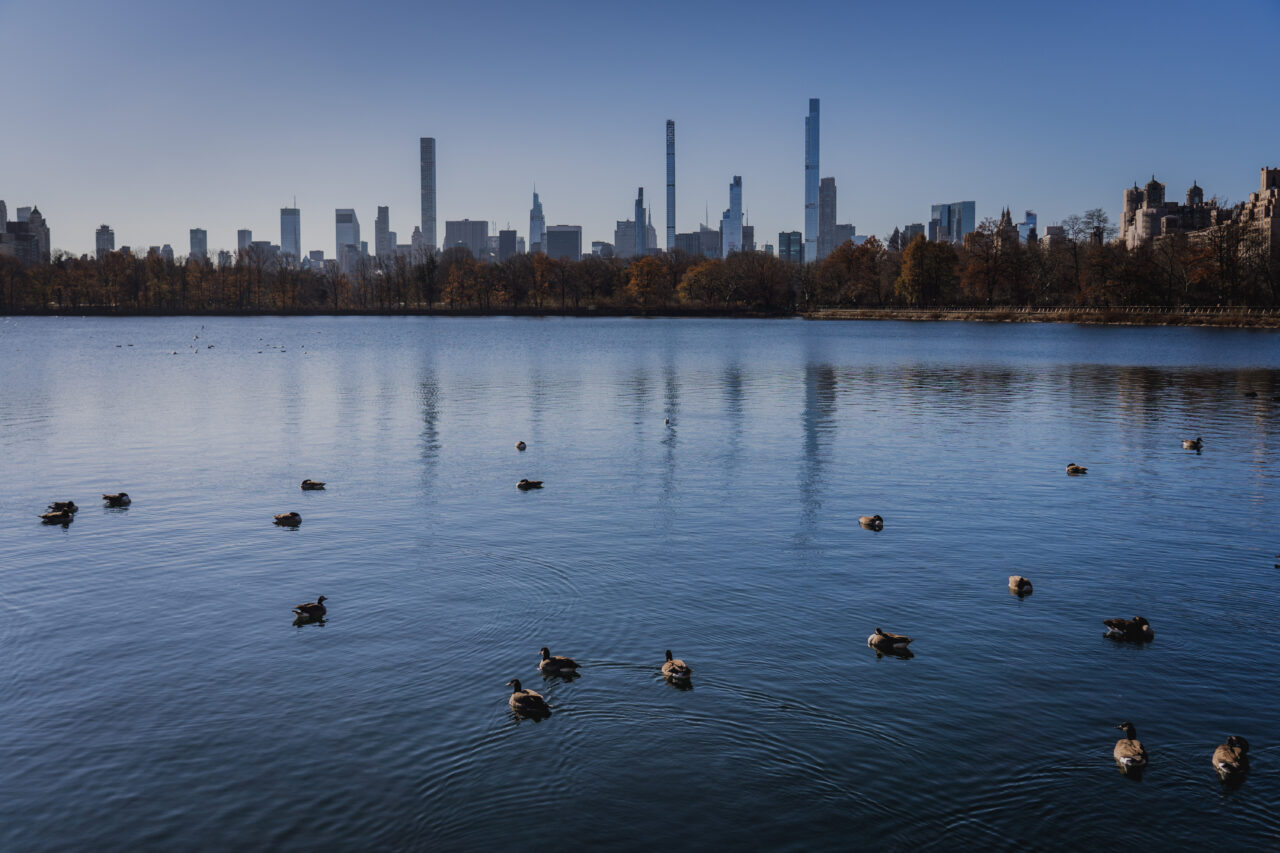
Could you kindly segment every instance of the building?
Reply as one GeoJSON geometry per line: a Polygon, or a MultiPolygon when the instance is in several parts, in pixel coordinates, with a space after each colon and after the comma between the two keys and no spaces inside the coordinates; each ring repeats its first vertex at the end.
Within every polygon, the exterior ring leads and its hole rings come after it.
{"type": "Polygon", "coordinates": [[[349,274],[355,272],[358,262],[364,257],[358,218],[354,209],[335,209],[335,253],[340,271],[349,274]]]}
{"type": "Polygon", "coordinates": [[[914,223],[904,226],[902,232],[902,247],[909,245],[917,236],[925,236],[926,232],[926,226],[922,223],[914,223]]]}
{"type": "Polygon", "coordinates": [[[436,161],[435,138],[420,138],[420,181],[421,203],[421,240],[427,252],[434,253],[437,247],[436,196],[436,161]]]}
{"type": "Polygon", "coordinates": [[[470,250],[473,256],[479,260],[484,258],[487,252],[489,224],[486,220],[474,221],[466,219],[462,220],[446,221],[445,236],[443,247],[445,249],[464,247],[470,250]]]}
{"type": "Polygon", "coordinates": [[[734,176],[730,186],[730,206],[725,211],[722,217],[722,257],[728,257],[729,254],[743,250],[742,189],[742,181],[741,176],[734,176]]]}
{"type": "Polygon", "coordinates": [[[498,234],[498,246],[497,255],[499,261],[504,261],[517,254],[517,232],[513,229],[508,230],[500,230],[498,234]]]}
{"type": "Polygon", "coordinates": [[[1020,240],[1025,243],[1033,243],[1037,241],[1036,233],[1037,221],[1037,216],[1035,212],[1030,210],[1024,210],[1024,221],[1016,225],[1020,240]]]}
{"type": "Polygon", "coordinates": [[[809,101],[809,113],[805,121],[805,213],[804,224],[805,258],[810,261],[817,257],[817,246],[819,227],[818,213],[820,116],[819,99],[812,97],[809,101]]]}
{"type": "Polygon", "coordinates": [[[225,250],[219,250],[217,257],[217,264],[220,269],[226,269],[232,265],[232,257],[230,252],[225,250]]]}
{"type": "MultiPolygon", "coordinates": [[[[638,227],[634,229],[634,256],[642,256],[648,253],[647,229],[643,227],[638,227]]],[[[641,186],[634,204],[634,223],[645,223],[646,219],[643,190],[641,186]]]]}
{"type": "Polygon", "coordinates": [[[1067,243],[1067,238],[1064,227],[1060,225],[1051,225],[1046,227],[1044,235],[1038,242],[1041,247],[1051,250],[1067,243]]]}
{"type": "Polygon", "coordinates": [[[38,207],[21,207],[16,210],[18,218],[16,221],[7,221],[7,213],[0,215],[0,254],[14,257],[24,266],[51,262],[50,235],[49,229],[38,207]]]}
{"type": "Polygon", "coordinates": [[[237,251],[240,252],[246,251],[253,242],[251,229],[239,229],[237,232],[237,251]]]}
{"type": "Polygon", "coordinates": [[[835,179],[830,177],[820,179],[818,198],[818,235],[816,260],[821,260],[828,256],[840,242],[836,240],[835,233],[837,210],[837,195],[835,179]]]}
{"type": "Polygon", "coordinates": [[[635,256],[635,249],[637,241],[635,221],[629,219],[615,221],[614,244],[615,257],[622,259],[627,259],[635,256]]]}
{"type": "Polygon", "coordinates": [[[794,230],[793,232],[780,232],[778,236],[778,255],[780,259],[796,263],[804,263],[805,242],[802,233],[794,230]]]}
{"type": "Polygon", "coordinates": [[[592,241],[591,246],[591,255],[605,259],[610,259],[614,257],[614,246],[610,243],[602,241],[592,241]]]}
{"type": "Polygon", "coordinates": [[[976,229],[976,206],[974,201],[963,201],[955,203],[932,205],[928,237],[932,241],[960,244],[965,236],[976,229]]]}
{"type": "MultiPolygon", "coordinates": [[[[108,225],[104,224],[95,231],[95,240],[96,256],[98,260],[102,260],[106,255],[115,250],[115,237],[114,232],[108,225]]],[[[197,232],[203,233],[202,229],[192,229],[191,233],[192,243],[192,254],[195,255],[195,241],[197,232]]]]}
{"type": "Polygon", "coordinates": [[[392,258],[395,246],[389,227],[389,206],[378,206],[376,210],[375,225],[375,255],[379,261],[388,261],[392,258]]]}
{"type": "Polygon", "coordinates": [[[303,257],[301,248],[300,235],[300,210],[295,207],[287,207],[280,210],[280,243],[281,253],[285,262],[291,264],[298,264],[303,257]]]}
{"type": "Polygon", "coordinates": [[[742,251],[751,252],[755,251],[756,247],[754,235],[754,226],[744,224],[742,227],[742,251]]]}
{"type": "Polygon", "coordinates": [[[666,226],[666,250],[669,252],[673,250],[675,243],[676,226],[675,217],[675,126],[673,120],[667,120],[666,125],[666,165],[667,169],[666,226]]]}
{"type": "Polygon", "coordinates": [[[171,245],[166,243],[160,248],[160,254],[163,260],[167,263],[172,264],[175,259],[174,251],[171,245]]]}
{"type": "Polygon", "coordinates": [[[530,226],[528,239],[530,244],[529,251],[534,254],[542,252],[545,241],[546,228],[542,205],[535,189],[533,193],[533,200],[530,215],[530,226]]]}
{"type": "MultiPolygon", "coordinates": [[[[1242,227],[1255,229],[1261,236],[1260,250],[1266,253],[1273,268],[1280,263],[1280,169],[1263,167],[1261,171],[1260,189],[1258,193],[1251,193],[1248,200],[1236,206],[1233,210],[1233,218],[1240,223],[1242,227]]],[[[1202,202],[1203,196],[1202,190],[1199,196],[1202,202]]],[[[1188,202],[1192,201],[1189,192],[1188,202]]]]}
{"type": "Polygon", "coordinates": [[[852,241],[856,243],[856,227],[852,224],[836,224],[834,227],[833,246],[833,250],[841,246],[846,242],[852,241]]]}
{"type": "MultiPolygon", "coordinates": [[[[1184,205],[1165,200],[1165,184],[1157,181],[1154,176],[1142,190],[1136,184],[1123,192],[1123,210],[1120,223],[1120,239],[1131,249],[1150,244],[1158,237],[1176,232],[1198,232],[1231,221],[1234,217],[1234,211],[1220,208],[1215,198],[1205,203],[1203,190],[1195,181],[1187,191],[1184,205]]],[[[1263,169],[1264,192],[1266,178],[1263,169]]]]}
{"type": "Polygon", "coordinates": [[[577,261],[581,260],[582,252],[582,226],[570,225],[555,225],[547,228],[545,254],[552,259],[577,261]]]}

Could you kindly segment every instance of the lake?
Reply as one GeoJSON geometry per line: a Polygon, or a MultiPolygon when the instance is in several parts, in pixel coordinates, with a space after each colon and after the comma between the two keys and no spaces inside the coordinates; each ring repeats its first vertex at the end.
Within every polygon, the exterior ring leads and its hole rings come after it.
{"type": "Polygon", "coordinates": [[[1076,850],[1098,846],[1254,850],[1280,847],[1280,641],[1274,627],[1280,572],[1280,334],[1246,330],[774,320],[267,317],[259,318],[0,318],[0,846],[6,850],[163,849],[681,849],[1076,850]],[[1238,788],[1221,785],[1209,762],[1215,746],[1234,733],[1251,741],[1252,772],[1238,788]],[[1110,756],[1123,720],[1133,721],[1151,759],[1141,781],[1123,777],[1110,756]],[[1156,640],[1133,646],[1103,639],[1105,617],[1148,617],[1156,640]],[[511,715],[509,678],[544,694],[553,712],[540,723],[511,715]],[[866,641],[875,627],[912,636],[914,658],[878,657],[866,641]],[[541,645],[582,664],[577,680],[544,679],[535,668],[541,645]],[[659,672],[667,648],[693,668],[692,689],[676,689],[659,672]],[[81,507],[70,526],[40,524],[47,502],[72,499],[81,507]],[[293,626],[292,607],[326,595],[326,623],[293,626]],[[1006,587],[1013,573],[1031,578],[1035,593],[1019,600],[1006,587]],[[128,509],[104,508],[100,494],[126,490],[128,509]],[[298,529],[273,526],[273,514],[300,512],[298,529]],[[883,515],[883,531],[860,529],[858,516],[883,515]],[[300,491],[302,478],[328,481],[325,491],[300,491]],[[520,478],[544,480],[543,490],[517,491],[520,478]],[[1201,454],[1180,446],[1202,435],[1201,454]]]}

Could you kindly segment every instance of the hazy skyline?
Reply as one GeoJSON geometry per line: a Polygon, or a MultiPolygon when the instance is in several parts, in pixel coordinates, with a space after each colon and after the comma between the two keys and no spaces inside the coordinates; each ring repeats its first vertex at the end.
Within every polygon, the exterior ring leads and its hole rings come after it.
{"type": "Polygon", "coordinates": [[[665,121],[676,120],[678,231],[695,230],[708,207],[713,227],[726,206],[731,177],[742,174],[744,207],[760,245],[804,226],[804,121],[810,96],[822,99],[821,176],[837,179],[840,221],[880,236],[907,222],[927,222],[930,204],[974,199],[979,218],[1036,209],[1041,227],[1098,205],[1117,218],[1123,187],[1155,174],[1178,199],[1192,182],[1235,203],[1257,188],[1257,168],[1280,163],[1280,117],[1274,109],[1270,41],[1280,22],[1280,4],[1258,0],[1218,8],[1180,3],[1080,4],[1058,8],[1009,3],[980,10],[926,2],[907,11],[885,4],[796,3],[789,7],[655,3],[631,10],[571,2],[537,10],[501,1],[470,12],[457,4],[368,3],[357,12],[336,3],[180,4],[134,0],[108,6],[68,0],[29,4],[0,0],[0,56],[12,81],[0,146],[0,196],[10,207],[38,204],[50,222],[55,248],[92,253],[96,226],[109,223],[119,245],[169,244],[185,255],[189,228],[207,229],[210,249],[234,248],[237,228],[279,242],[279,210],[298,198],[303,248],[334,256],[334,208],[353,208],[371,228],[377,205],[390,205],[391,227],[405,244],[419,219],[419,137],[436,137],[439,237],[446,219],[487,219],[526,235],[532,188],[537,184],[549,224],[583,225],[583,244],[612,238],[614,220],[630,218],[637,187],[645,187],[655,223],[665,223],[665,121]]]}

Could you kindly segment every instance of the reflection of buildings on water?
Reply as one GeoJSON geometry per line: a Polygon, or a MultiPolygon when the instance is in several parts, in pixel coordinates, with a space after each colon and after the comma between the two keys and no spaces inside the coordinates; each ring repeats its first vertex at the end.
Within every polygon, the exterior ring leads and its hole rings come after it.
{"type": "Polygon", "coordinates": [[[835,417],[837,410],[838,379],[836,369],[829,364],[807,363],[805,367],[805,396],[802,416],[803,438],[803,457],[799,487],[802,517],[805,527],[811,527],[816,523],[821,504],[824,468],[829,459],[830,449],[835,433],[835,417]]]}

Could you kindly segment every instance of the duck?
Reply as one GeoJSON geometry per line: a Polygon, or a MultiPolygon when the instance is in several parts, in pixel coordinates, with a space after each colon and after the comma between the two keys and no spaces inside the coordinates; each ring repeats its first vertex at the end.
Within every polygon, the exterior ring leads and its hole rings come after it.
{"type": "Polygon", "coordinates": [[[66,511],[73,514],[78,512],[78,506],[71,500],[65,501],[54,501],[49,503],[48,508],[51,511],[66,511]]]}
{"type": "Polygon", "coordinates": [[[530,716],[545,716],[550,714],[550,710],[544,698],[534,690],[528,689],[522,689],[520,679],[512,679],[506,683],[513,688],[512,692],[509,698],[509,706],[515,713],[530,716]]]}
{"type": "Polygon", "coordinates": [[[1145,750],[1136,735],[1136,729],[1131,722],[1125,721],[1115,727],[1125,732],[1125,737],[1117,741],[1113,751],[1113,756],[1123,773],[1140,773],[1147,763],[1147,755],[1145,750]]]}
{"type": "Polygon", "coordinates": [[[1259,396],[1257,391],[1251,390],[1243,393],[1243,396],[1247,398],[1255,398],[1259,396]]]}
{"type": "Polygon", "coordinates": [[[539,489],[543,487],[543,481],[535,480],[521,479],[517,484],[517,488],[525,491],[533,489],[539,489]]]}
{"type": "Polygon", "coordinates": [[[1086,474],[1088,469],[1086,467],[1078,465],[1074,463],[1069,463],[1066,467],[1066,473],[1069,475],[1079,475],[1086,474]]]}
{"type": "Polygon", "coordinates": [[[301,484],[301,489],[305,491],[316,490],[325,490],[325,482],[308,479],[304,479],[301,484]]]}
{"type": "Polygon", "coordinates": [[[1103,620],[1108,629],[1104,636],[1108,638],[1128,642],[1151,642],[1154,638],[1154,633],[1147,619],[1139,615],[1131,619],[1116,618],[1103,620]]]}
{"type": "Polygon", "coordinates": [[[1232,735],[1227,738],[1226,742],[1215,749],[1212,759],[1213,767],[1223,781],[1228,781],[1242,778],[1247,773],[1249,766],[1248,756],[1249,744],[1245,738],[1232,735]]]}
{"type": "Polygon", "coordinates": [[[1033,590],[1031,580],[1019,575],[1013,575],[1009,577],[1009,588],[1011,592],[1021,596],[1031,594],[1033,590]]]}
{"type": "Polygon", "coordinates": [[[674,681],[682,681],[687,680],[691,677],[692,669],[682,659],[673,659],[671,650],[666,650],[666,659],[662,667],[662,674],[667,678],[674,681]]]}
{"type": "Polygon", "coordinates": [[[115,494],[103,494],[102,498],[108,507],[124,507],[131,504],[131,499],[126,492],[122,492],[115,494]]]}
{"type": "Polygon", "coordinates": [[[515,447],[518,451],[525,451],[527,447],[526,443],[522,440],[516,442],[515,447]]]}
{"type": "Polygon", "coordinates": [[[1194,439],[1186,439],[1182,440],[1182,447],[1185,449],[1199,451],[1203,448],[1203,443],[1202,438],[1198,436],[1194,439]]]}
{"type": "Polygon", "coordinates": [[[71,510],[62,509],[47,512],[40,515],[43,524],[56,524],[69,525],[74,519],[74,514],[71,510]]]}
{"type": "Polygon", "coordinates": [[[876,531],[882,530],[884,523],[882,517],[878,514],[873,516],[863,516],[859,517],[859,524],[864,528],[876,531]]]}
{"type": "Polygon", "coordinates": [[[867,642],[868,646],[876,650],[878,654],[888,653],[893,654],[899,654],[908,652],[908,646],[912,641],[911,637],[883,631],[880,627],[876,627],[873,634],[869,636],[867,642]]]}
{"type": "Polygon", "coordinates": [[[297,616],[299,620],[312,621],[316,621],[322,619],[326,614],[327,610],[324,604],[326,597],[322,595],[317,598],[315,602],[311,602],[300,604],[293,608],[293,613],[297,616]]]}
{"type": "Polygon", "coordinates": [[[274,523],[279,526],[290,527],[296,527],[300,526],[301,520],[301,516],[296,511],[283,514],[274,515],[274,523]]]}
{"type": "Polygon", "coordinates": [[[554,675],[564,675],[569,676],[573,675],[580,665],[572,659],[564,656],[552,656],[547,646],[540,649],[541,658],[538,664],[538,669],[545,674],[554,675]]]}

